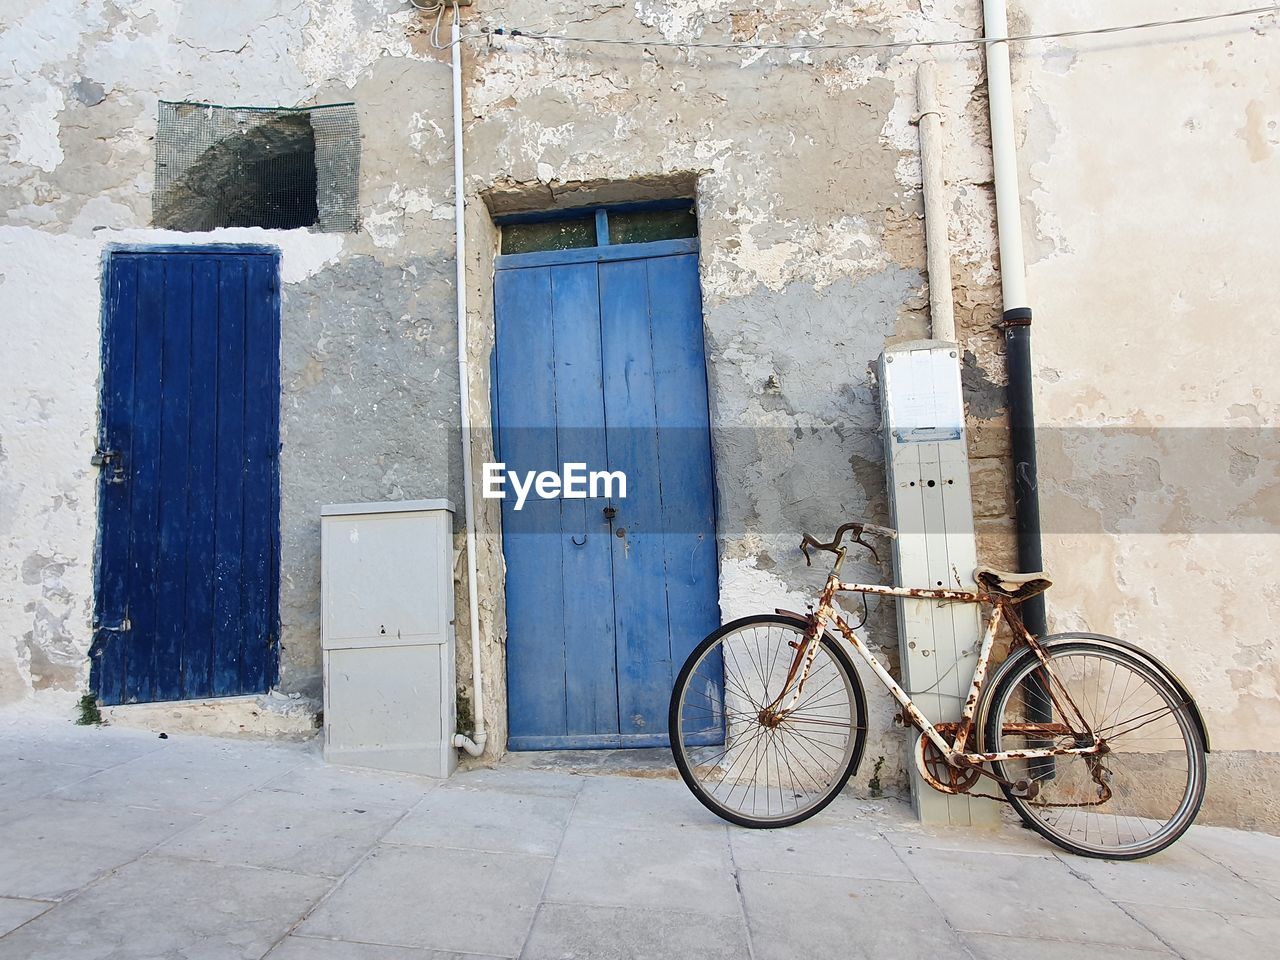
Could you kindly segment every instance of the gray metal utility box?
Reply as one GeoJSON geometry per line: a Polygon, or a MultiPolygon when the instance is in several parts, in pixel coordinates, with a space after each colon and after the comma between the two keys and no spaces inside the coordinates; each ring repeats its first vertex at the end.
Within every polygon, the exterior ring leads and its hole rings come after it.
{"type": "Polygon", "coordinates": [[[452,504],[444,499],[399,502],[331,505],[322,508],[322,642],[324,674],[324,756],[332,762],[447,778],[455,768],[455,653],[452,560],[452,504]]]}

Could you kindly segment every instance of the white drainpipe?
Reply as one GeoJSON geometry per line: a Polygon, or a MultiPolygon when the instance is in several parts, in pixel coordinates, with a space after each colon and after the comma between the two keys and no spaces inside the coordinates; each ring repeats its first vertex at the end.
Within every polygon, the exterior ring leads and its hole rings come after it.
{"type": "Polygon", "coordinates": [[[917,67],[917,108],[925,217],[924,222],[930,303],[931,335],[934,339],[952,342],[956,341],[943,160],[942,119],[937,92],[936,64],[932,61],[923,61],[917,67]]]}
{"type": "MultiPolygon", "coordinates": [[[[1005,311],[1030,306],[1027,292],[1022,231],[1009,51],[1007,43],[998,42],[985,45],[995,192],[1003,307],[1005,311]]],[[[984,33],[987,38],[1004,38],[1008,36],[1007,0],[983,0],[984,33]]]]}
{"type": "MultiPolygon", "coordinates": [[[[1007,41],[986,44],[987,77],[1002,291],[1002,316],[1005,328],[1005,350],[1016,529],[1020,569],[1028,572],[1043,569],[1035,430],[1033,372],[1031,353],[1031,311],[1024,258],[1009,50],[1007,41]]],[[[985,37],[1000,40],[1009,37],[1006,0],[983,0],[985,37]]],[[[1043,595],[1031,599],[1019,609],[1023,623],[1034,635],[1043,636],[1048,629],[1043,595]]]]}
{"type": "Polygon", "coordinates": [[[465,234],[461,46],[458,8],[454,5],[451,35],[455,202],[456,260],[457,357],[460,395],[460,411],[468,588],[469,620],[473,676],[473,711],[475,720],[474,739],[455,733],[454,745],[475,758],[483,753],[487,738],[485,726],[477,577],[475,517],[471,439],[465,260],[465,234]]]}

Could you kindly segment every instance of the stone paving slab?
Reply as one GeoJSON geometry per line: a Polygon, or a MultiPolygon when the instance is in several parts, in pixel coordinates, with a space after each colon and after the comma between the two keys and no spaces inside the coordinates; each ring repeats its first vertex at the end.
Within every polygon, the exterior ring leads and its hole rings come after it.
{"type": "Polygon", "coordinates": [[[466,954],[380,944],[370,944],[337,940],[329,940],[293,935],[286,938],[270,952],[267,960],[500,960],[475,954],[466,954]]]}
{"type": "Polygon", "coordinates": [[[596,960],[674,960],[678,958],[697,958],[701,960],[740,960],[749,955],[745,925],[741,916],[710,917],[705,914],[618,906],[611,907],[545,902],[540,907],[528,939],[520,955],[523,960],[564,960],[569,957],[596,960]]]}
{"type": "Polygon", "coordinates": [[[1177,955],[1166,949],[1151,950],[1110,946],[1104,952],[1093,946],[1070,941],[1038,940],[998,935],[962,933],[962,940],[975,960],[1084,960],[1089,957],[1104,960],[1171,960],[1177,955]]]}
{"type": "Polygon", "coordinates": [[[0,897],[0,936],[7,934],[43,913],[52,907],[52,903],[45,901],[0,897]]]}
{"type": "Polygon", "coordinates": [[[1132,864],[1087,860],[1063,854],[1011,818],[997,831],[921,827],[901,802],[842,796],[817,818],[789,829],[763,831],[734,828],[711,815],[648,753],[641,777],[617,775],[616,764],[515,763],[457,774],[447,781],[324,765],[317,744],[258,742],[80,727],[0,713],[0,960],[263,960],[555,960],[902,957],[1059,960],[1103,956],[1120,960],[1247,960],[1273,956],[1280,937],[1280,838],[1200,826],[1167,852],[1132,864]]]}
{"type": "Polygon", "coordinates": [[[325,795],[302,802],[299,795],[267,789],[252,792],[159,846],[159,852],[173,857],[279,869],[316,876],[339,877],[356,864],[377,841],[404,815],[407,804],[386,804],[373,800],[343,799],[325,795]]]}
{"type": "Polygon", "coordinates": [[[903,859],[925,892],[930,896],[952,928],[959,931],[1075,941],[1099,945],[1158,949],[1161,944],[1147,929],[1075,874],[1047,848],[1044,857],[996,855],[976,856],[966,852],[917,848],[905,851],[903,859]]]}
{"type": "Polygon", "coordinates": [[[1132,864],[1084,858],[1072,858],[1065,861],[1070,870],[1108,898],[1118,902],[1213,911],[1220,914],[1280,918],[1280,903],[1266,890],[1240,877],[1224,866],[1205,856],[1189,844],[1177,844],[1143,864],[1141,870],[1133,870],[1132,864]]]}
{"type": "Polygon", "coordinates": [[[1238,876],[1280,882],[1280,839],[1244,831],[1208,828],[1191,830],[1170,853],[1184,845],[1188,846],[1229,869],[1238,876]]]}
{"type": "Polygon", "coordinates": [[[325,894],[329,881],[285,872],[147,856],[120,868],[103,881],[91,884],[75,896],[0,939],[0,960],[108,960],[197,956],[204,960],[232,960],[263,956],[307,909],[325,894]]]}
{"type": "Polygon", "coordinates": [[[703,831],[642,829],[619,830],[593,823],[574,823],[568,827],[546,890],[547,900],[607,906],[630,906],[676,910],[723,916],[734,916],[740,911],[725,826],[712,826],[703,831]]]}
{"type": "Polygon", "coordinates": [[[928,895],[915,883],[830,877],[819,879],[796,875],[743,871],[740,876],[744,906],[755,960],[794,960],[798,958],[941,958],[965,956],[959,935],[949,926],[928,895]]]}
{"type": "Polygon", "coordinates": [[[53,900],[64,899],[110,870],[134,860],[174,834],[200,821],[190,814],[104,803],[76,802],[49,797],[25,801],[25,815],[4,825],[3,855],[0,859],[0,896],[53,900]]]}
{"type": "Polygon", "coordinates": [[[912,881],[912,875],[892,845],[885,838],[839,822],[810,821],[780,830],[730,830],[729,835],[735,863],[742,870],[795,873],[804,876],[829,876],[881,880],[912,881]]]}
{"type": "Polygon", "coordinates": [[[1171,951],[1190,960],[1274,960],[1280,942],[1280,913],[1268,918],[1225,916],[1206,911],[1124,903],[1123,908],[1132,916],[1152,930],[1171,951]]]}
{"type": "Polygon", "coordinates": [[[339,939],[513,957],[518,953],[528,933],[539,898],[552,864],[551,858],[461,850],[382,845],[372,853],[298,929],[299,933],[339,939]]]}
{"type": "Polygon", "coordinates": [[[384,842],[527,854],[550,857],[556,854],[574,804],[574,797],[536,795],[494,790],[483,791],[439,790],[426,796],[385,835],[384,842]]]}
{"type": "Polygon", "coordinates": [[[203,814],[212,813],[251,790],[264,785],[303,762],[297,751],[280,749],[270,745],[231,741],[219,742],[209,737],[168,738],[165,748],[116,765],[51,793],[60,799],[102,801],[203,814]]]}

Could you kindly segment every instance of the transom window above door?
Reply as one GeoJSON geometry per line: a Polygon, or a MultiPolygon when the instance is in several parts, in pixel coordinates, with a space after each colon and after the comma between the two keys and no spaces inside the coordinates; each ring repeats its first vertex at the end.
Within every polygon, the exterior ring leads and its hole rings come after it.
{"type": "Polygon", "coordinates": [[[499,221],[501,228],[501,254],[508,255],[690,238],[698,236],[698,226],[693,200],[684,199],[606,208],[582,208],[533,214],[504,216],[499,221]]]}

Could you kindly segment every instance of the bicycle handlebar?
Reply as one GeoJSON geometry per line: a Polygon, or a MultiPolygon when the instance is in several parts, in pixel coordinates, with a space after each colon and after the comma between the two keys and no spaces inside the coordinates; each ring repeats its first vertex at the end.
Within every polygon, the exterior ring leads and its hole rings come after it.
{"type": "Polygon", "coordinates": [[[806,558],[806,564],[811,565],[812,561],[810,547],[831,552],[842,558],[846,548],[841,545],[846,533],[853,532],[852,540],[868,549],[878,562],[878,555],[874,547],[862,539],[864,532],[891,540],[898,538],[895,529],[860,520],[845,523],[839,527],[831,542],[821,543],[808,533],[804,534],[800,546],[806,558]]]}

